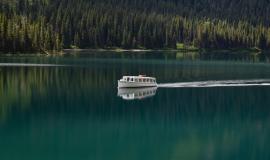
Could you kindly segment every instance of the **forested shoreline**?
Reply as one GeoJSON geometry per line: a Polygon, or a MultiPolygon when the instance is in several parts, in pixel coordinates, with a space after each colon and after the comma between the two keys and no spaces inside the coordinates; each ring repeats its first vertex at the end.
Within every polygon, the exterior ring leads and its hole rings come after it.
{"type": "Polygon", "coordinates": [[[267,51],[270,47],[270,4],[265,0],[256,1],[252,0],[247,1],[225,0],[119,0],[0,0],[0,51],[5,52],[37,52],[60,51],[64,48],[114,48],[137,49],[177,49],[180,43],[183,46],[192,46],[193,48],[216,49],[241,48],[256,48],[267,51]]]}

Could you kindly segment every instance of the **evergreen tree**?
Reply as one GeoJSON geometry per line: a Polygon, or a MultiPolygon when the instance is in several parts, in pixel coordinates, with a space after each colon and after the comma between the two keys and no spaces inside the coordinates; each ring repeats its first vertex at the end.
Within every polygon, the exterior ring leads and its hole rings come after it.
{"type": "Polygon", "coordinates": [[[1,0],[0,5],[0,51],[9,52],[36,52],[59,51],[63,48],[69,48],[74,45],[80,48],[106,48],[111,47],[134,48],[176,48],[176,43],[182,43],[186,45],[194,45],[199,48],[230,48],[257,47],[263,49],[269,49],[270,43],[270,5],[266,0],[251,0],[247,1],[225,0],[195,0],[191,1],[187,0],[1,0]]]}

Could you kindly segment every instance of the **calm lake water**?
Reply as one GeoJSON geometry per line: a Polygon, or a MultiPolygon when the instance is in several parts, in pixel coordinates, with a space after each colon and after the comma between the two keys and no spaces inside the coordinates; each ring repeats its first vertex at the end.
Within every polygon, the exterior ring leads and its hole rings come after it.
{"type": "Polygon", "coordinates": [[[138,53],[126,52],[122,53],[85,51],[79,52],[66,51],[69,53],[62,56],[36,56],[32,55],[18,56],[0,56],[0,160],[7,160],[44,160],[53,159],[66,160],[70,159],[111,160],[164,160],[193,159],[255,159],[270,159],[270,86],[264,85],[270,83],[270,56],[264,55],[217,53],[200,54],[192,53],[164,53],[160,52],[138,53]],[[190,86],[153,88],[145,90],[117,90],[117,81],[123,75],[137,75],[144,74],[151,76],[155,76],[160,84],[190,82],[194,84],[200,81],[210,81],[215,80],[222,81],[223,86],[215,87],[194,87],[190,86]],[[241,85],[244,83],[257,83],[257,80],[263,80],[262,85],[250,86],[241,85]],[[228,79],[240,86],[227,86],[228,79]]]}

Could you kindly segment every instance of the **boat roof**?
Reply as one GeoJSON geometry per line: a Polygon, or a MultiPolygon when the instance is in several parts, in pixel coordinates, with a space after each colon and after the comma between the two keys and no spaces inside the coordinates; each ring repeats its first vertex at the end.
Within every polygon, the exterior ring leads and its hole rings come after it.
{"type": "Polygon", "coordinates": [[[123,78],[136,78],[149,79],[157,79],[154,77],[148,77],[144,75],[139,75],[137,76],[123,76],[123,78]]]}

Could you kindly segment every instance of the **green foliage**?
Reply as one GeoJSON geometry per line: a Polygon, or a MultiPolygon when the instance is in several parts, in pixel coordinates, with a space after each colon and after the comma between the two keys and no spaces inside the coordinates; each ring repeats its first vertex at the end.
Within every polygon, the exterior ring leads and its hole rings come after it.
{"type": "Polygon", "coordinates": [[[186,45],[183,43],[177,43],[176,45],[176,49],[179,50],[190,50],[188,51],[195,50],[193,51],[200,49],[198,48],[193,45],[186,45]]]}
{"type": "Polygon", "coordinates": [[[179,49],[186,48],[210,48],[216,49],[237,48],[249,48],[256,47],[262,49],[269,49],[270,45],[270,20],[269,16],[270,9],[270,5],[263,0],[256,1],[254,0],[239,2],[235,0],[172,0],[85,0],[4,0],[0,2],[0,36],[1,40],[0,45],[0,51],[46,51],[51,50],[60,51],[62,47],[67,48],[74,46],[77,48],[144,48],[152,49],[167,48],[179,49]]]}

